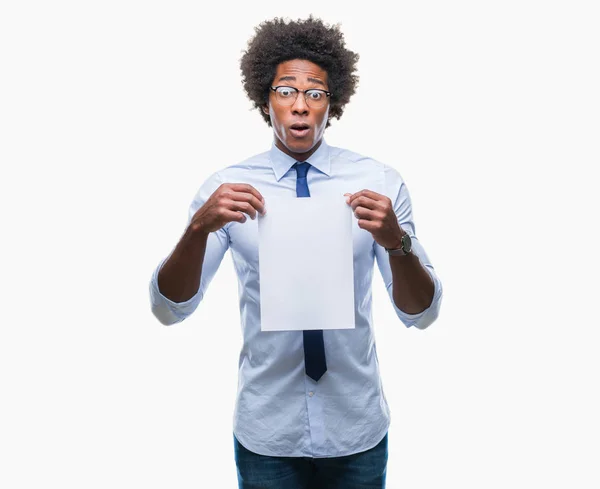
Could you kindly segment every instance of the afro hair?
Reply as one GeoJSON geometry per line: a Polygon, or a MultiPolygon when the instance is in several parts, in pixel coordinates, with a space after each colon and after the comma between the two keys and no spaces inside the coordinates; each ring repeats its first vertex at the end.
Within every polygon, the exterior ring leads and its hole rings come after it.
{"type": "Polygon", "coordinates": [[[327,72],[329,88],[331,94],[328,127],[332,118],[339,119],[351,97],[355,92],[359,78],[355,73],[359,55],[347,49],[339,25],[330,26],[311,16],[307,19],[287,22],[279,17],[261,23],[255,29],[256,33],[248,42],[248,47],[240,61],[243,85],[248,96],[270,127],[271,123],[269,116],[262,111],[269,98],[269,90],[275,76],[278,64],[295,59],[307,60],[314,63],[327,72]]]}

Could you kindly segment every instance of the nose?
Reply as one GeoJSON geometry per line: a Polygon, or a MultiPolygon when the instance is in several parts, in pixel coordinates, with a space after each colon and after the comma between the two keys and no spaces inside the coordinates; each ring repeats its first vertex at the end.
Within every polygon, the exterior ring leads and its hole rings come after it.
{"type": "Polygon", "coordinates": [[[292,112],[295,114],[308,114],[309,108],[306,102],[306,101],[305,97],[303,93],[298,93],[298,95],[293,105],[292,106],[292,112]]]}

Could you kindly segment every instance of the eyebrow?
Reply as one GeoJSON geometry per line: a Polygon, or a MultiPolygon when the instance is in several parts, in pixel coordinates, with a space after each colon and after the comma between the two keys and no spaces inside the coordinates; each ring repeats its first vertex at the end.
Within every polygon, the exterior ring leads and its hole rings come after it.
{"type": "MultiPolygon", "coordinates": [[[[283,76],[278,79],[278,83],[280,81],[295,81],[297,80],[295,76],[287,75],[289,76],[283,76]]],[[[310,77],[306,79],[310,82],[312,82],[318,84],[324,87],[325,87],[325,83],[318,79],[310,77]]]]}

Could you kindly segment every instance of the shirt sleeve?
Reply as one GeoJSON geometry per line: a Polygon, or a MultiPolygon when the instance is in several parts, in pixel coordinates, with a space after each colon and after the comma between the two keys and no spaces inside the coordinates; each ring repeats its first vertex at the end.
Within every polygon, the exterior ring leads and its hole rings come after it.
{"type": "Polygon", "coordinates": [[[375,242],[374,247],[375,257],[392,305],[399,319],[408,327],[414,326],[419,329],[425,329],[433,323],[438,315],[441,303],[443,291],[441,282],[422,245],[416,235],[412,214],[412,207],[409,193],[406,185],[397,171],[387,165],[384,170],[385,188],[386,195],[394,202],[394,210],[399,223],[403,230],[410,235],[412,242],[412,250],[417,256],[422,264],[429,273],[434,283],[434,294],[431,305],[421,313],[415,314],[408,314],[397,307],[393,299],[393,286],[392,273],[387,252],[382,246],[375,242]]]}
{"type": "MultiPolygon", "coordinates": [[[[229,236],[224,226],[215,232],[211,232],[208,236],[199,289],[194,296],[184,302],[173,302],[160,292],[157,279],[160,269],[170,255],[163,259],[155,269],[150,282],[150,298],[152,313],[163,325],[169,325],[181,322],[193,313],[201,301],[221,262],[223,257],[229,246],[229,236]]],[[[208,199],[217,188],[223,183],[217,171],[207,179],[196,194],[190,206],[188,216],[188,226],[195,213],[208,199]]]]}

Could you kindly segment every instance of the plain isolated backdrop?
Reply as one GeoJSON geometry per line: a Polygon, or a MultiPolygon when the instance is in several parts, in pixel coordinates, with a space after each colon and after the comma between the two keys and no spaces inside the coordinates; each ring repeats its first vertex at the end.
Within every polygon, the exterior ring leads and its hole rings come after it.
{"type": "Polygon", "coordinates": [[[120,1],[6,1],[0,8],[0,190],[2,226],[2,318],[0,344],[0,486],[4,488],[235,488],[236,484],[231,431],[241,337],[236,280],[229,252],[196,313],[182,324],[164,328],[149,312],[148,283],[155,265],[169,253],[184,230],[189,204],[199,186],[212,172],[269,148],[273,134],[244,97],[238,61],[257,23],[278,16],[297,19],[312,13],[329,23],[340,23],[349,48],[359,53],[360,85],[341,119],[325,132],[328,143],[368,155],[399,169],[411,192],[416,230],[445,286],[440,319],[426,331],[406,329],[396,318],[377,270],[374,276],[374,321],[384,387],[392,412],[388,488],[599,488],[600,422],[597,296],[598,252],[596,174],[599,159],[599,16],[592,1],[404,2],[252,2],[120,1]]]}

